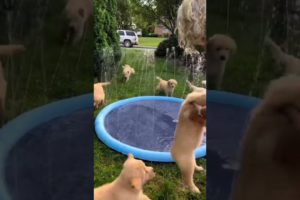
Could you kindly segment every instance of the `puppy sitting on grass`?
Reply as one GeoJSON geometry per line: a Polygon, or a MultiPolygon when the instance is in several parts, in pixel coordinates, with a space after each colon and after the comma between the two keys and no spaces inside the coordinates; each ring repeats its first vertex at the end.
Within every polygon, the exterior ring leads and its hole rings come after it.
{"type": "Polygon", "coordinates": [[[123,66],[123,75],[125,79],[126,82],[129,81],[130,77],[135,74],[135,72],[134,68],[132,68],[129,64],[128,66],[127,64],[123,66]]]}
{"type": "Polygon", "coordinates": [[[113,183],[106,184],[95,189],[94,190],[94,200],[151,200],[143,192],[143,185],[153,178],[154,178],[155,174],[153,168],[145,165],[143,161],[135,159],[132,154],[129,154],[127,159],[123,165],[123,168],[119,177],[112,182],[113,183]]]}
{"type": "Polygon", "coordinates": [[[197,92],[206,93],[206,89],[201,87],[198,87],[192,84],[190,81],[186,80],[186,82],[189,87],[193,92],[197,92]]]}
{"type": "Polygon", "coordinates": [[[251,120],[243,142],[242,154],[239,175],[235,183],[232,200],[282,200],[286,199],[291,200],[300,200],[300,194],[300,130],[300,78],[296,75],[288,75],[272,82],[267,91],[262,101],[253,113],[251,120]]]}
{"type": "Polygon", "coordinates": [[[95,109],[99,109],[101,106],[105,104],[105,93],[103,87],[104,87],[110,84],[110,82],[105,82],[103,83],[95,83],[94,86],[94,105],[95,109]]]}
{"type": "Polygon", "coordinates": [[[209,40],[207,46],[207,55],[206,53],[207,59],[207,81],[208,79],[207,88],[210,89],[220,89],[223,80],[223,76],[225,71],[226,64],[230,57],[236,50],[237,47],[235,41],[230,37],[225,35],[217,34],[209,38],[209,40]]]}
{"type": "Polygon", "coordinates": [[[175,132],[175,139],[171,149],[171,154],[176,163],[180,169],[182,176],[184,185],[189,188],[193,192],[200,193],[199,188],[195,184],[193,180],[194,170],[200,171],[204,168],[197,166],[194,153],[195,149],[201,145],[203,139],[206,123],[206,94],[201,93],[197,92],[191,92],[186,98],[182,105],[180,110],[178,123],[175,132]]]}
{"type": "Polygon", "coordinates": [[[159,92],[164,92],[166,96],[173,96],[173,91],[174,93],[175,88],[177,85],[177,81],[174,79],[169,79],[168,81],[161,79],[163,78],[157,77],[155,78],[159,80],[159,84],[157,85],[156,90],[161,91],[159,92]]]}

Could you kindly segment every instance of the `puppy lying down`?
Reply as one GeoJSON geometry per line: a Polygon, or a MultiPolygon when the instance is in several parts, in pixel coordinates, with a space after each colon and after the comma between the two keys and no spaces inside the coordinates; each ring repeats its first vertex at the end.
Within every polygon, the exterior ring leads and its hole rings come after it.
{"type": "Polygon", "coordinates": [[[110,84],[110,82],[105,82],[103,83],[95,83],[94,86],[94,106],[97,110],[98,109],[103,105],[105,104],[105,93],[103,87],[104,87],[110,84]]]}
{"type": "Polygon", "coordinates": [[[198,92],[191,92],[186,98],[182,105],[181,109],[179,113],[179,119],[176,127],[175,134],[175,139],[172,145],[171,150],[171,154],[176,163],[180,169],[184,185],[193,192],[200,193],[199,188],[195,184],[193,180],[194,170],[200,171],[204,169],[196,164],[195,156],[194,152],[197,147],[199,147],[203,139],[206,123],[206,94],[198,92]]]}
{"type": "Polygon", "coordinates": [[[256,109],[249,124],[243,143],[243,148],[240,169],[240,173],[235,183],[232,200],[282,200],[286,199],[291,200],[300,200],[300,78],[295,75],[288,75],[272,82],[266,93],[262,102],[256,109]]]}
{"type": "Polygon", "coordinates": [[[129,154],[127,159],[123,165],[123,168],[119,177],[112,182],[99,187],[94,189],[94,200],[150,200],[143,192],[143,185],[150,180],[155,176],[155,174],[152,167],[147,167],[143,161],[135,159],[132,154],[129,154]]]}

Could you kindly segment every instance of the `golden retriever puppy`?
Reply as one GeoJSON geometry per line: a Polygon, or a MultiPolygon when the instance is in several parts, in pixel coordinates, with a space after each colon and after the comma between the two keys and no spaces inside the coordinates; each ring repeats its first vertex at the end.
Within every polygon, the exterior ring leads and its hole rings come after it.
{"type": "Polygon", "coordinates": [[[79,42],[83,36],[88,19],[92,16],[93,10],[93,1],[91,0],[67,0],[67,5],[66,3],[65,11],[67,18],[69,22],[66,41],[75,44],[79,42]]]}
{"type": "Polygon", "coordinates": [[[226,64],[230,57],[236,50],[237,47],[235,41],[230,37],[225,35],[217,34],[209,38],[207,46],[207,55],[206,53],[207,59],[207,77],[208,83],[207,88],[210,89],[220,89],[222,83],[223,77],[225,70],[226,64]]]}
{"type": "Polygon", "coordinates": [[[164,92],[166,96],[173,96],[173,91],[174,93],[175,88],[177,85],[177,81],[174,79],[169,79],[168,81],[161,79],[163,78],[157,77],[156,77],[159,81],[159,83],[156,88],[159,91],[164,92]]]}
{"type": "Polygon", "coordinates": [[[123,165],[123,168],[120,174],[113,182],[99,187],[94,189],[94,200],[150,200],[150,198],[146,196],[143,192],[143,185],[150,180],[154,178],[155,174],[153,168],[145,165],[143,161],[135,159],[132,154],[129,154],[127,159],[123,165]]]}
{"type": "Polygon", "coordinates": [[[195,46],[202,46],[204,49],[206,46],[206,0],[183,0],[183,1],[178,10],[177,19],[177,27],[179,35],[179,44],[182,48],[187,49],[195,49],[195,46]]]}
{"type": "Polygon", "coordinates": [[[175,132],[175,139],[172,145],[171,150],[171,154],[176,163],[180,169],[183,180],[184,185],[193,192],[200,193],[199,188],[195,184],[193,180],[194,170],[200,171],[204,168],[197,166],[195,158],[195,149],[200,146],[202,142],[204,134],[206,123],[206,94],[201,93],[197,92],[191,92],[186,98],[181,107],[181,108],[177,125],[175,132]]]}
{"type": "Polygon", "coordinates": [[[241,162],[239,175],[235,183],[232,200],[265,200],[269,199],[276,200],[284,200],[282,199],[296,200],[300,200],[300,158],[300,100],[300,80],[299,76],[293,75],[288,75],[272,82],[267,91],[262,101],[253,113],[243,143],[241,162]]]}
{"type": "Polygon", "coordinates": [[[276,44],[271,38],[267,37],[266,36],[265,42],[270,48],[272,55],[273,59],[275,59],[276,63],[281,65],[284,67],[285,73],[286,74],[296,74],[300,75],[300,59],[292,55],[290,55],[283,51],[281,47],[276,44]]]}
{"type": "Polygon", "coordinates": [[[128,66],[127,64],[123,66],[123,75],[125,79],[126,82],[129,81],[130,77],[135,74],[135,72],[134,68],[132,68],[129,64],[128,66]]]}
{"type": "Polygon", "coordinates": [[[99,109],[101,106],[105,104],[105,93],[103,87],[106,86],[110,84],[110,82],[105,82],[103,83],[95,83],[94,86],[94,107],[97,109],[99,109]]]}
{"type": "Polygon", "coordinates": [[[198,87],[192,84],[190,81],[186,80],[186,82],[188,86],[192,91],[197,92],[206,93],[206,89],[202,87],[198,87]]]}
{"type": "Polygon", "coordinates": [[[17,54],[24,52],[26,50],[24,46],[22,45],[0,45],[0,124],[2,120],[3,120],[5,111],[6,99],[7,83],[5,77],[5,72],[3,64],[1,59],[6,57],[10,57],[17,54]]]}

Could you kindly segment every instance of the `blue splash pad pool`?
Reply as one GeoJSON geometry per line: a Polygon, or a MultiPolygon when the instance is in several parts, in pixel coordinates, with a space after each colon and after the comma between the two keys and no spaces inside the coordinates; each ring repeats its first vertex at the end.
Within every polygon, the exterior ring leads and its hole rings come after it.
{"type": "MultiPolygon", "coordinates": [[[[153,96],[144,96],[142,97],[136,97],[119,101],[104,108],[98,115],[95,122],[95,127],[98,137],[108,146],[113,149],[126,155],[131,152],[136,158],[150,161],[163,162],[174,162],[170,154],[170,150],[173,140],[179,112],[183,99],[171,97],[153,96]]],[[[206,155],[206,140],[204,140],[202,146],[196,149],[195,153],[196,159],[206,155]]]]}
{"type": "Polygon", "coordinates": [[[26,200],[41,199],[45,200],[56,199],[92,199],[93,177],[93,124],[93,120],[92,95],[86,95],[56,102],[36,109],[24,114],[7,124],[0,132],[0,199],[7,200],[26,200]]]}

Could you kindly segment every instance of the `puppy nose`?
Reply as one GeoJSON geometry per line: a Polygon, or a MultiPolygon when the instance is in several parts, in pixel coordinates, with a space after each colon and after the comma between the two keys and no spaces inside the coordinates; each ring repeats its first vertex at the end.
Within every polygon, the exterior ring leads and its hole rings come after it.
{"type": "Polygon", "coordinates": [[[226,58],[226,57],[222,55],[221,57],[220,55],[220,60],[224,61],[226,58]]]}

